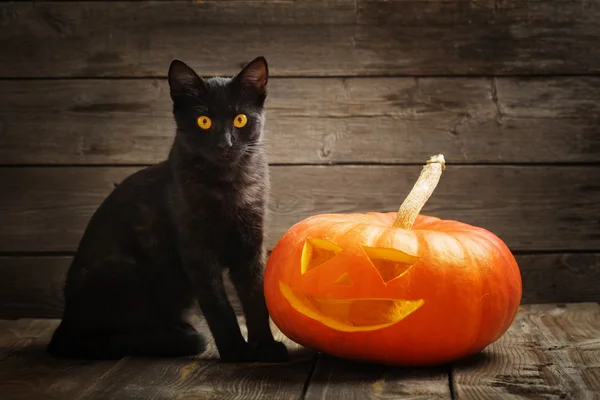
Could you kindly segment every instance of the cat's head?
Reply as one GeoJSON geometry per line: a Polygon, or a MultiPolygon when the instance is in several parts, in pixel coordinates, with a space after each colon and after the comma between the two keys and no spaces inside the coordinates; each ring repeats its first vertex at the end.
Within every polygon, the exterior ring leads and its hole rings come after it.
{"type": "Polygon", "coordinates": [[[188,153],[200,156],[215,164],[234,164],[245,154],[249,154],[259,146],[264,124],[264,104],[267,93],[268,67],[265,58],[258,57],[245,66],[236,76],[229,78],[217,77],[206,79],[201,78],[188,66],[180,60],[173,60],[170,67],[168,77],[175,121],[177,126],[177,139],[188,153]]]}

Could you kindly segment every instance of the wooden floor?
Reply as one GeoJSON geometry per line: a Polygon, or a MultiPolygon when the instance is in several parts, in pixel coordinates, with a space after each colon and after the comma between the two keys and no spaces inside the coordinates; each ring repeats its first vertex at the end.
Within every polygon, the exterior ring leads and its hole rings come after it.
{"type": "Polygon", "coordinates": [[[203,354],[193,359],[156,359],[126,358],[119,361],[93,362],[52,358],[44,352],[44,346],[59,321],[34,319],[0,320],[0,400],[21,399],[271,399],[368,399],[372,398],[449,399],[600,399],[600,305],[596,303],[524,305],[511,329],[499,340],[479,355],[450,366],[411,369],[386,367],[345,361],[310,351],[284,339],[293,354],[293,360],[285,364],[225,364],[218,361],[214,344],[203,354]]]}

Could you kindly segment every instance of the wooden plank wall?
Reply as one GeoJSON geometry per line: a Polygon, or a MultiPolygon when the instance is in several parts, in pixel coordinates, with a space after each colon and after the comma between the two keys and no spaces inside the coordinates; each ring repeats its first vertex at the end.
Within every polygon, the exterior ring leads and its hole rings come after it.
{"type": "Polygon", "coordinates": [[[600,301],[600,46],[600,0],[417,0],[207,1],[93,1],[0,2],[0,304],[0,316],[61,317],[63,276],[87,221],[105,195],[129,173],[164,158],[174,134],[165,74],[173,57],[185,60],[203,76],[235,74],[247,61],[261,54],[268,58],[271,73],[267,133],[273,183],[270,245],[294,222],[318,212],[394,211],[413,185],[423,162],[432,154],[443,152],[449,166],[424,213],[476,224],[496,232],[516,253],[524,278],[524,302],[600,301]]]}

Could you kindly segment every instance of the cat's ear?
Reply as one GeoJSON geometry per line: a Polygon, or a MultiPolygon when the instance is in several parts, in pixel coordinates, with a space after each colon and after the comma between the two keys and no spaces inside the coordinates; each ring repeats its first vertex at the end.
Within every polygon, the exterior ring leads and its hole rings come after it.
{"type": "Polygon", "coordinates": [[[265,95],[266,93],[268,77],[268,67],[266,59],[261,56],[253,60],[240,71],[236,78],[244,88],[252,88],[257,94],[265,95]]]}
{"type": "Polygon", "coordinates": [[[204,81],[187,65],[183,62],[175,58],[171,63],[168,74],[168,79],[171,97],[173,101],[184,96],[190,96],[194,97],[200,95],[205,88],[204,81]]]}

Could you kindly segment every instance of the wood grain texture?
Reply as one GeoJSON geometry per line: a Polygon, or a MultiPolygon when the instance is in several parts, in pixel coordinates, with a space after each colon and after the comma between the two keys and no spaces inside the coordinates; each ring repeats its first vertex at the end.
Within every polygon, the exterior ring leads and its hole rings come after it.
{"type": "Polygon", "coordinates": [[[0,257],[0,275],[2,279],[0,283],[0,318],[61,318],[64,304],[63,291],[64,282],[68,267],[73,257],[34,257],[0,257]]]}
{"type": "Polygon", "coordinates": [[[594,14],[597,10],[597,5],[594,0],[555,0],[551,2],[540,0],[528,0],[524,1],[512,0],[478,0],[474,1],[466,0],[357,0],[357,21],[362,24],[401,25],[420,26],[424,25],[433,26],[477,25],[484,24],[493,25],[510,22],[516,25],[534,25],[538,23],[549,23],[566,28],[569,21],[576,18],[580,18],[581,22],[592,23],[594,19],[594,14]],[[585,11],[592,12],[585,16],[585,11]]]}
{"type": "MultiPolygon", "coordinates": [[[[599,249],[600,184],[597,178],[600,171],[599,167],[549,167],[455,166],[449,165],[436,191],[424,208],[423,213],[447,219],[454,219],[486,228],[501,237],[512,250],[545,250],[558,251],[599,249]]],[[[127,176],[140,168],[120,167],[21,167],[0,169],[0,177],[5,193],[0,199],[0,219],[4,228],[0,231],[0,251],[9,252],[44,251],[74,251],[91,216],[107,194],[127,176]]],[[[268,246],[272,247],[285,231],[302,219],[317,213],[345,213],[375,211],[395,211],[413,186],[422,167],[416,166],[276,166],[271,168],[272,193],[270,203],[268,246]]]]}
{"type": "MultiPolygon", "coordinates": [[[[42,334],[30,340],[25,346],[15,351],[0,364],[0,389],[1,397],[8,400],[29,399],[79,399],[84,393],[95,385],[99,379],[118,363],[117,361],[107,361],[99,362],[54,358],[45,352],[45,347],[58,324],[59,320],[32,320],[37,324],[42,324],[48,327],[42,334]]],[[[13,330],[20,333],[20,328],[16,326],[13,330]]]]}
{"type": "MultiPolygon", "coordinates": [[[[0,282],[0,318],[62,318],[63,303],[62,286],[72,257],[28,256],[26,257],[0,257],[0,274],[3,278],[0,282]]],[[[600,254],[560,253],[556,254],[541,254],[515,255],[520,268],[523,282],[523,291],[522,304],[568,302],[600,302],[600,254]]],[[[225,273],[226,289],[233,307],[238,315],[242,315],[242,310],[230,280],[225,273]]]]}
{"type": "Polygon", "coordinates": [[[31,319],[7,320],[0,319],[0,363],[13,352],[30,344],[37,338],[52,331],[56,327],[56,323],[52,321],[31,319]]]}
{"type": "Polygon", "coordinates": [[[600,302],[600,253],[583,254],[573,253],[571,254],[540,254],[520,255],[516,256],[521,272],[523,284],[523,293],[522,304],[543,303],[596,302],[600,302]]]}
{"type": "MultiPolygon", "coordinates": [[[[409,26],[440,26],[491,23],[496,18],[494,11],[495,4],[494,0],[480,0],[474,1],[460,0],[357,0],[357,22],[364,24],[394,25],[409,26]]],[[[514,3],[510,0],[502,3],[514,3]]]]}
{"type": "Polygon", "coordinates": [[[596,22],[600,15],[598,3],[583,0],[552,2],[548,5],[536,0],[476,1],[370,1],[338,0],[323,2],[222,2],[214,1],[192,2],[35,2],[3,3],[0,8],[0,77],[164,76],[170,61],[175,58],[193,62],[209,75],[236,73],[241,63],[263,54],[270,60],[272,74],[278,76],[342,76],[402,74],[406,75],[485,74],[596,74],[600,68],[600,49],[594,44],[600,28],[596,22]]]}
{"type": "Polygon", "coordinates": [[[373,364],[353,362],[321,354],[309,383],[305,399],[309,400],[324,399],[409,399],[413,400],[440,399],[451,399],[448,372],[448,368],[397,368],[373,364]]]}
{"type": "MultiPolygon", "coordinates": [[[[600,78],[574,77],[568,78],[501,78],[495,79],[469,78],[374,78],[272,79],[267,103],[266,144],[270,163],[338,163],[359,162],[388,163],[419,163],[441,150],[450,163],[600,162],[600,78]]],[[[66,80],[0,81],[0,164],[150,164],[166,158],[174,133],[168,86],[166,80],[66,80]]]]}
{"type": "Polygon", "coordinates": [[[596,303],[585,305],[561,305],[557,307],[536,305],[530,308],[530,319],[539,333],[542,350],[547,354],[547,360],[553,363],[549,368],[559,379],[559,386],[563,387],[573,398],[600,399],[600,304],[596,303]]]}
{"type": "MultiPolygon", "coordinates": [[[[222,363],[218,361],[218,352],[213,340],[209,341],[207,350],[196,358],[154,359],[150,362],[142,358],[130,358],[124,361],[90,390],[82,399],[91,400],[111,398],[155,400],[164,399],[253,399],[274,398],[278,399],[301,399],[304,384],[316,359],[316,354],[299,346],[282,335],[280,331],[274,328],[274,335],[277,340],[283,340],[290,352],[292,358],[290,362],[277,364],[259,363],[222,363]]],[[[195,326],[205,337],[210,338],[210,331],[204,322],[195,326]]],[[[243,334],[248,335],[240,317],[243,334]]]]}
{"type": "MultiPolygon", "coordinates": [[[[33,326],[56,326],[58,320],[42,320],[0,321],[0,351],[6,347],[6,336],[31,338],[36,342],[16,351],[0,364],[0,388],[3,399],[93,399],[116,398],[122,399],[261,398],[290,398],[325,399],[329,398],[492,399],[598,399],[600,392],[600,305],[596,303],[554,304],[522,306],[512,326],[505,335],[477,356],[455,363],[452,367],[452,397],[448,384],[449,378],[444,368],[404,369],[352,362],[321,355],[302,397],[302,378],[306,378],[315,360],[314,353],[284,339],[292,350],[293,362],[275,365],[259,364],[224,364],[217,361],[214,345],[211,341],[206,352],[194,358],[160,359],[127,358],[119,362],[84,362],[76,360],[55,359],[42,352],[49,336],[33,326]]],[[[208,328],[201,323],[197,327],[205,332],[208,328]]]]}
{"type": "Polygon", "coordinates": [[[537,399],[541,398],[556,399],[600,399],[600,305],[596,303],[561,305],[534,305],[523,307],[509,331],[499,340],[478,356],[457,364],[453,371],[453,384],[457,399],[537,399]]]}
{"type": "MultiPolygon", "coordinates": [[[[0,318],[62,318],[64,302],[63,291],[64,283],[69,266],[72,260],[71,256],[33,256],[9,257],[0,257],[0,274],[3,278],[0,282],[0,318]]],[[[243,314],[242,307],[234,287],[226,270],[223,274],[225,288],[234,311],[239,315],[243,314]]]]}
{"type": "MultiPolygon", "coordinates": [[[[275,327],[274,332],[277,339],[285,342],[292,356],[292,361],[283,364],[249,363],[222,363],[218,361],[218,353],[207,326],[203,322],[194,324],[208,339],[208,349],[197,357],[167,358],[125,358],[119,361],[89,361],[53,358],[44,349],[54,328],[58,325],[59,320],[24,320],[12,321],[0,320],[0,354],[12,352],[0,365],[0,384],[1,398],[9,400],[24,399],[154,399],[229,398],[233,399],[284,398],[300,398],[304,383],[316,359],[316,354],[288,340],[275,327]]],[[[247,335],[244,320],[240,318],[243,334],[247,335]]]]}

